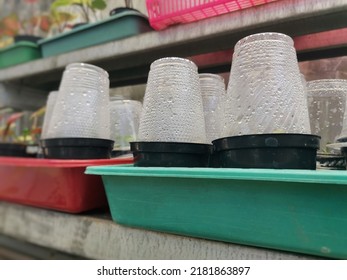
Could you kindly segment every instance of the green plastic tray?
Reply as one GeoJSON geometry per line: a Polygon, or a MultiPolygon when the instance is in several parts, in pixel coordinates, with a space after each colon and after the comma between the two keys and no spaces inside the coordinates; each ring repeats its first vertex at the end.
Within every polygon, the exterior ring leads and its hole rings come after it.
{"type": "Polygon", "coordinates": [[[47,57],[99,44],[135,35],[141,33],[154,30],[150,26],[146,17],[140,13],[135,11],[127,11],[111,16],[107,19],[94,23],[80,26],[68,32],[66,32],[54,37],[41,40],[38,42],[41,47],[43,57],[47,57]]]}
{"type": "Polygon", "coordinates": [[[102,175],[113,220],[121,224],[154,230],[210,239],[303,253],[333,258],[347,258],[347,171],[334,171],[246,169],[182,168],[144,168],[129,166],[101,166],[87,168],[86,173],[102,175]]]}
{"type": "Polygon", "coordinates": [[[36,59],[41,58],[41,52],[37,44],[30,42],[19,42],[2,49],[0,49],[0,68],[3,68],[22,63],[36,59]]]}

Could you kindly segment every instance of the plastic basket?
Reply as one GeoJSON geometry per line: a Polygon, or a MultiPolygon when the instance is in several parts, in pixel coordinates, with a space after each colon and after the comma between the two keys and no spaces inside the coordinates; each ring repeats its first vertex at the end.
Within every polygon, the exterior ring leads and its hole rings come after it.
{"type": "Polygon", "coordinates": [[[207,18],[251,7],[276,1],[279,0],[146,0],[147,9],[149,17],[150,24],[154,29],[159,30],[163,29],[171,25],[181,23],[186,23],[196,21],[207,18]]]}

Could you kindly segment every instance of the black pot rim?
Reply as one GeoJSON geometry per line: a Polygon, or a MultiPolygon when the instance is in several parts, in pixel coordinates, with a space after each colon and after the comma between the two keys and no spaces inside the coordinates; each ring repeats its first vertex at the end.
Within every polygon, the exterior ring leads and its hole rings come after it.
{"type": "Polygon", "coordinates": [[[30,145],[19,143],[0,143],[0,147],[2,148],[6,148],[11,149],[11,148],[16,149],[21,148],[26,149],[27,145],[28,146],[30,145]]]}
{"type": "Polygon", "coordinates": [[[138,10],[133,8],[127,7],[118,7],[111,9],[109,13],[109,16],[113,16],[113,15],[122,13],[126,11],[137,11],[135,12],[142,13],[138,10]]]}
{"type": "Polygon", "coordinates": [[[22,42],[24,41],[29,42],[36,43],[44,37],[39,36],[24,34],[20,34],[22,35],[18,35],[14,36],[14,39],[15,43],[22,42]]]}
{"type": "Polygon", "coordinates": [[[336,139],[336,142],[341,143],[347,142],[347,137],[343,137],[336,139]]]}
{"type": "Polygon", "coordinates": [[[210,144],[191,143],[177,142],[130,142],[131,150],[133,152],[141,152],[164,153],[185,153],[200,154],[211,153],[213,146],[210,144]]]}
{"type": "Polygon", "coordinates": [[[317,158],[323,158],[330,159],[343,158],[345,157],[341,154],[338,154],[324,153],[317,152],[317,158]]]}
{"type": "Polygon", "coordinates": [[[109,139],[93,138],[80,138],[76,137],[78,138],[55,138],[41,139],[40,142],[41,147],[58,147],[56,146],[66,147],[91,146],[106,147],[113,146],[114,142],[114,141],[109,139]]]}
{"type": "Polygon", "coordinates": [[[37,145],[18,143],[0,143],[0,156],[4,156],[21,157],[36,157],[37,153],[37,150],[32,151],[28,149],[32,147],[37,147],[37,145]]]}
{"type": "Polygon", "coordinates": [[[235,136],[221,138],[216,140],[212,141],[214,148],[215,152],[232,149],[241,149],[272,148],[276,148],[280,147],[285,148],[304,148],[319,149],[320,136],[311,134],[302,134],[294,133],[290,134],[284,133],[275,133],[271,134],[254,134],[235,136]]]}

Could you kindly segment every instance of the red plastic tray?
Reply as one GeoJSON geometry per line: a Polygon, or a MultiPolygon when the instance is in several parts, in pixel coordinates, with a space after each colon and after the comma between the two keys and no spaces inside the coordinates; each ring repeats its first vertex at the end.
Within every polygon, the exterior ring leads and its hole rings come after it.
{"type": "Polygon", "coordinates": [[[126,158],[99,160],[62,160],[40,159],[24,158],[0,157],[0,200],[49,209],[72,213],[78,213],[93,209],[107,206],[107,201],[102,181],[101,176],[84,174],[85,168],[92,165],[108,165],[127,164],[133,162],[133,158],[126,158]]]}

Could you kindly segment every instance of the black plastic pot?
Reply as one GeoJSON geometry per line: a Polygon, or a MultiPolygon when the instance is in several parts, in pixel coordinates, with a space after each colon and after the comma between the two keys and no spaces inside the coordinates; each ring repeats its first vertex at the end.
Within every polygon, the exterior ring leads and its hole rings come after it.
{"type": "MultiPolygon", "coordinates": [[[[347,160],[347,147],[341,147],[341,154],[344,156],[345,160],[345,169],[347,169],[347,162],[346,164],[347,160]]],[[[342,141],[344,142],[347,142],[347,137],[346,139],[345,137],[346,141],[342,141]]]]}
{"type": "Polygon", "coordinates": [[[341,137],[335,140],[337,141],[335,142],[340,143],[344,143],[340,149],[340,151],[345,160],[345,168],[343,169],[347,169],[347,137],[341,137]],[[346,145],[346,147],[342,147],[345,145],[346,145]]]}
{"type": "Polygon", "coordinates": [[[51,139],[44,139],[40,141],[44,157],[52,159],[97,159],[110,158],[113,147],[114,141],[106,139],[86,138],[53,138],[51,139]]]}
{"type": "Polygon", "coordinates": [[[111,153],[111,157],[113,158],[123,156],[129,154],[131,154],[131,151],[129,150],[113,150],[111,153]]]}
{"type": "Polygon", "coordinates": [[[318,153],[317,156],[317,163],[319,164],[319,168],[321,169],[338,170],[345,170],[346,168],[346,160],[345,156],[347,156],[347,152],[346,150],[346,155],[328,154],[322,154],[318,153]]]}
{"type": "Polygon", "coordinates": [[[38,146],[29,146],[24,144],[4,143],[0,143],[0,156],[19,157],[36,157],[37,155],[37,149],[34,148],[38,146]]]}
{"type": "Polygon", "coordinates": [[[124,12],[133,11],[143,14],[138,10],[133,8],[125,7],[118,7],[113,9],[109,12],[110,17],[111,16],[113,16],[113,15],[122,13],[124,12]]]}
{"type": "Polygon", "coordinates": [[[16,35],[14,38],[15,43],[19,42],[24,41],[35,43],[42,39],[42,37],[30,35],[16,35]]]}
{"type": "Polygon", "coordinates": [[[307,134],[256,134],[254,135],[248,135],[228,137],[219,139],[213,141],[214,149],[213,155],[214,159],[215,167],[232,168],[260,168],[283,169],[316,169],[316,156],[320,141],[320,136],[307,134]]]}
{"type": "Polygon", "coordinates": [[[212,150],[212,145],[206,144],[185,143],[169,142],[130,142],[131,150],[133,153],[135,166],[144,167],[208,167],[210,155],[212,150]]]}
{"type": "Polygon", "coordinates": [[[72,26],[72,29],[78,28],[79,27],[84,26],[88,24],[87,22],[80,22],[82,23],[77,23],[72,26]]]}
{"type": "Polygon", "coordinates": [[[340,137],[342,138],[338,138],[336,141],[339,143],[343,143],[347,142],[347,137],[340,137]]]}

